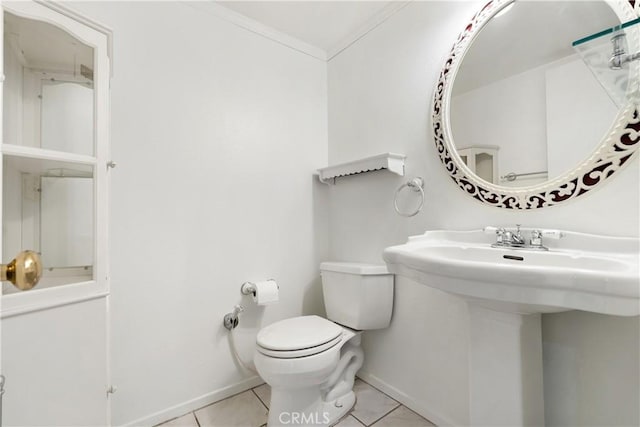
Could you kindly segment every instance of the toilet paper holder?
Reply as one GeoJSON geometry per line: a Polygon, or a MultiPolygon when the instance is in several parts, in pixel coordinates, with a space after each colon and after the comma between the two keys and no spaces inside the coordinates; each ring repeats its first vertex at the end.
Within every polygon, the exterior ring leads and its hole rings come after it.
{"type": "MultiPolygon", "coordinates": [[[[241,293],[244,295],[253,295],[255,298],[257,289],[255,283],[251,282],[244,282],[241,286],[241,293]]],[[[273,279],[267,279],[269,280],[276,281],[273,279]]]]}
{"type": "Polygon", "coordinates": [[[244,282],[241,286],[241,293],[244,295],[251,295],[255,296],[256,294],[256,287],[254,283],[252,282],[244,282]]]}

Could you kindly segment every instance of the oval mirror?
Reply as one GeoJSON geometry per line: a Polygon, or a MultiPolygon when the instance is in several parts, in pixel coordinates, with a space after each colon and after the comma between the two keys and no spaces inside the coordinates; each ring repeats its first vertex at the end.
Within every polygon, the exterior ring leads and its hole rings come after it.
{"type": "Polygon", "coordinates": [[[611,70],[612,37],[624,31],[623,46],[626,53],[638,46],[638,25],[628,25],[624,30],[616,32],[611,28],[638,18],[631,5],[624,1],[545,1],[497,0],[484,6],[459,36],[442,70],[434,98],[433,119],[436,146],[443,164],[459,187],[478,200],[499,207],[513,209],[530,209],[550,206],[582,195],[611,176],[637,153],[639,124],[634,102],[629,101],[637,86],[638,61],[627,62],[620,70],[611,70]]]}

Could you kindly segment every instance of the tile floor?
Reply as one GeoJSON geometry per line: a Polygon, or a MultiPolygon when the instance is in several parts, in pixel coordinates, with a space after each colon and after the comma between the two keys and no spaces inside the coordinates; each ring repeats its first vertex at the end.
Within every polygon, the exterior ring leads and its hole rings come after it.
{"type": "MultiPolygon", "coordinates": [[[[223,400],[162,424],[157,427],[259,427],[266,424],[268,406],[270,399],[270,389],[268,385],[265,384],[223,400]]],[[[361,427],[365,426],[386,427],[430,427],[435,425],[389,397],[362,380],[357,379],[354,388],[357,399],[356,404],[351,413],[339,422],[335,427],[361,427]]]]}

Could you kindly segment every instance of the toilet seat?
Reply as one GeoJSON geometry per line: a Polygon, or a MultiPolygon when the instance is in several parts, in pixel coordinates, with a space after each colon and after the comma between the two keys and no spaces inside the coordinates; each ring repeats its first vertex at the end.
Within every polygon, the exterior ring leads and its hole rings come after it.
{"type": "Polygon", "coordinates": [[[257,350],[266,356],[278,358],[297,358],[311,356],[326,351],[341,342],[343,333],[343,328],[332,322],[318,316],[301,316],[280,321],[266,327],[259,332],[257,338],[257,350]]]}
{"type": "Polygon", "coordinates": [[[316,355],[330,349],[338,344],[342,341],[342,337],[340,336],[327,343],[321,345],[309,348],[297,350],[288,350],[284,351],[272,350],[267,349],[257,346],[257,351],[266,356],[277,358],[282,358],[287,359],[298,358],[316,355]]]}

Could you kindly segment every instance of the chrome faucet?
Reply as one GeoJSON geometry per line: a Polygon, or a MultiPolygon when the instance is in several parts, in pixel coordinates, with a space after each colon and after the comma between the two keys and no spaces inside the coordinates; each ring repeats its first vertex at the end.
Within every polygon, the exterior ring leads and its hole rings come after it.
{"type": "Polygon", "coordinates": [[[510,246],[524,246],[526,242],[525,243],[525,238],[521,234],[520,230],[521,224],[516,224],[517,229],[515,233],[508,230],[504,232],[504,235],[502,240],[503,244],[510,246]]]}
{"type": "Polygon", "coordinates": [[[496,241],[490,246],[497,248],[524,249],[547,251],[549,249],[543,245],[543,237],[558,239],[564,237],[564,233],[557,230],[541,230],[535,229],[531,230],[529,243],[521,233],[521,225],[516,223],[516,230],[514,231],[508,230],[502,227],[498,228],[494,227],[485,227],[484,230],[486,234],[491,234],[495,233],[496,241]]]}

